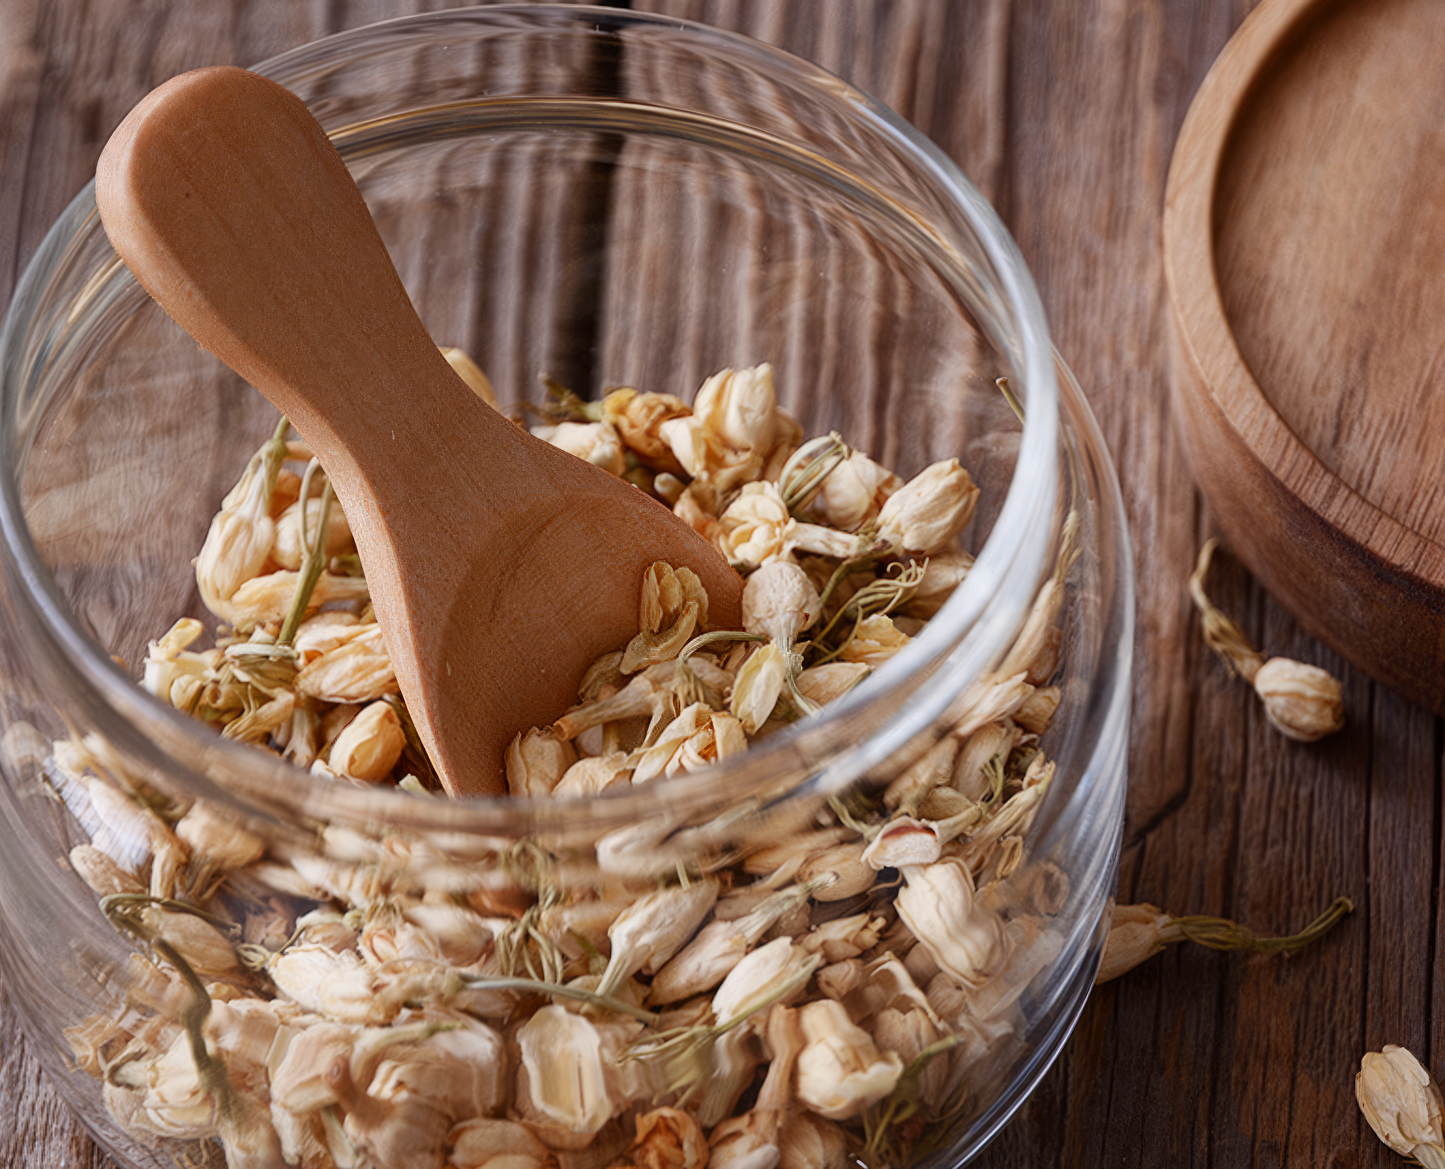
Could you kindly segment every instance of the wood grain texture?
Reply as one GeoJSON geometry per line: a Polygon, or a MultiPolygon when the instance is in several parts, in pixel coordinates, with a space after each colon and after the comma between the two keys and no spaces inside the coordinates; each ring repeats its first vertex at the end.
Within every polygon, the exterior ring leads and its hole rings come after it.
{"type": "Polygon", "coordinates": [[[1242,557],[1305,627],[1375,677],[1438,712],[1445,712],[1445,677],[1438,665],[1445,624],[1445,548],[1440,541],[1441,409],[1438,392],[1445,268],[1440,261],[1439,173],[1445,166],[1438,93],[1397,84],[1400,75],[1432,75],[1445,55],[1445,13],[1436,5],[1405,0],[1268,0],[1243,27],[1204,84],[1181,133],[1170,176],[1164,225],[1166,273],[1178,325],[1177,400],[1191,457],[1207,495],[1242,557]],[[1391,181],[1382,188],[1368,176],[1365,159],[1390,159],[1391,181]]]}
{"type": "MultiPolygon", "coordinates": [[[[993,1169],[1308,1166],[1359,1169],[1400,1165],[1360,1120],[1351,1089],[1360,1054],[1390,1041],[1408,1045],[1437,1073],[1445,1070],[1445,978],[1436,941],[1445,925],[1441,892],[1441,723],[1320,648],[1227,556],[1211,576],[1216,599],[1266,650],[1321,664],[1343,675],[1349,727],[1339,736],[1309,747],[1284,742],[1267,727],[1251,695],[1203,650],[1183,585],[1199,543],[1213,530],[1172,427],[1167,386],[1168,308],[1162,280],[1160,221],[1169,155],[1193,92],[1250,5],[1248,0],[641,0],[634,6],[734,28],[814,60],[895,107],[953,156],[1002,212],[1038,281],[1057,343],[1079,376],[1117,461],[1134,542],[1139,598],[1129,802],[1119,896],[1180,912],[1232,915],[1265,932],[1295,929],[1338,893],[1354,897],[1359,910],[1322,945],[1288,961],[1176,948],[1097,992],[1054,1070],[978,1164],[993,1169]]],[[[91,172],[104,137],[145,90],[185,67],[251,61],[328,32],[411,10],[411,4],[238,0],[233,5],[148,2],[126,6],[59,0],[28,8],[10,1],[0,31],[0,300],[50,223],[91,172]]],[[[100,1168],[109,1164],[71,1124],[13,1037],[0,1064],[0,1164],[18,1169],[100,1168]]]]}

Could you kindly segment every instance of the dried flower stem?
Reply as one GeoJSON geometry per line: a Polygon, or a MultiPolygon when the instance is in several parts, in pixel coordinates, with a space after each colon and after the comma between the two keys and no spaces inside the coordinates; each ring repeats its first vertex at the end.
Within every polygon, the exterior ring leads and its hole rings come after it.
{"type": "Polygon", "coordinates": [[[1006,401],[1021,423],[1026,423],[1024,409],[1016,396],[1012,391],[1007,377],[1000,377],[995,380],[995,384],[1006,401]]]}
{"type": "Polygon", "coordinates": [[[849,458],[852,451],[835,431],[826,435],[813,439],[798,448],[784,465],[778,479],[779,493],[784,505],[795,518],[797,510],[804,507],[834,469],[849,458]]]}
{"type": "Polygon", "coordinates": [[[863,1114],[865,1146],[862,1158],[866,1164],[877,1164],[886,1152],[888,1161],[897,1161],[897,1151],[890,1148],[892,1128],[910,1119],[917,1113],[920,1102],[919,1086],[922,1073],[932,1060],[959,1045],[963,1039],[963,1035],[949,1035],[925,1048],[906,1066],[892,1092],[883,1100],[869,1107],[863,1114]]]}
{"type": "Polygon", "coordinates": [[[131,911],[151,905],[173,912],[186,913],[201,919],[221,931],[233,932],[238,928],[235,924],[188,903],[144,893],[118,893],[101,898],[98,905],[103,914],[114,924],[123,924],[130,932],[149,940],[131,911]]]}
{"type": "Polygon", "coordinates": [[[510,990],[582,1001],[610,1012],[628,1015],[649,1024],[655,1024],[658,1018],[654,1013],[610,996],[567,985],[521,977],[461,975],[462,984],[470,989],[489,990],[510,990]]]}
{"type": "Polygon", "coordinates": [[[303,619],[326,562],[325,551],[326,530],[333,491],[331,481],[327,478],[323,487],[317,524],[315,532],[308,532],[306,504],[313,475],[319,468],[319,462],[313,459],[307,466],[302,479],[299,498],[301,502],[300,514],[301,536],[305,550],[295,592],[277,639],[277,645],[290,645],[303,619]]]}
{"type": "Polygon", "coordinates": [[[680,1028],[651,1037],[644,1042],[636,1042],[621,1053],[618,1060],[663,1060],[669,1091],[681,1092],[681,1101],[685,1101],[707,1080],[712,1064],[711,1051],[718,1039],[806,984],[821,963],[821,955],[810,956],[765,996],[747,1002],[744,1008],[731,1018],[712,1024],[680,1028]]]}
{"type": "Polygon", "coordinates": [[[1246,927],[1227,919],[1196,915],[1170,918],[1170,924],[1178,929],[1183,937],[1209,948],[1222,951],[1248,950],[1262,953],[1277,952],[1293,955],[1324,936],[1345,916],[1354,910],[1351,899],[1339,897],[1320,915],[1300,932],[1289,936],[1261,938],[1246,927]]]}
{"type": "Polygon", "coordinates": [[[874,580],[859,590],[843,604],[813,640],[815,645],[821,646],[843,618],[852,617],[854,626],[835,648],[819,657],[814,664],[823,664],[835,658],[844,651],[854,638],[863,620],[870,616],[886,615],[909,602],[922,579],[927,565],[927,560],[907,566],[891,565],[888,571],[898,570],[898,575],[874,580]]]}
{"type": "Polygon", "coordinates": [[[1201,615],[1205,641],[1221,658],[1231,673],[1236,673],[1251,683],[1266,659],[1254,648],[1238,625],[1213,605],[1204,590],[1204,584],[1218,540],[1211,537],[1200,550],[1195,570],[1189,580],[1190,593],[1201,615]]]}

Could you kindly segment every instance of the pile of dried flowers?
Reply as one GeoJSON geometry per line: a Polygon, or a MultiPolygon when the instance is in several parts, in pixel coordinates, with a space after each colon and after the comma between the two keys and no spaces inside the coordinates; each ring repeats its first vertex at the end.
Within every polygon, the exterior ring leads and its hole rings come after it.
{"type": "MultiPolygon", "coordinates": [[[[45,771],[92,837],[70,856],[112,922],[144,943],[123,975],[124,1004],[68,1032],[77,1065],[101,1080],[110,1116],[135,1138],[221,1141],[229,1166],[406,1169],[830,1166],[899,1163],[924,1147],[1013,1056],[1023,1018],[1018,1000],[1062,944],[1047,922],[1068,895],[1067,877],[1046,865],[1022,866],[1025,837],[1055,771],[1038,746],[1058,707],[1059,622],[1073,551],[1073,522],[1018,643],[993,675],[956,700],[945,732],[917,748],[885,789],[822,809],[801,832],[716,855],[635,862],[607,836],[585,860],[550,853],[542,841],[494,842],[458,858],[418,835],[320,824],[310,845],[258,836],[216,806],[165,799],[95,736],[51,745],[45,771]]],[[[586,672],[575,707],[514,741],[505,768],[514,795],[566,799],[709,767],[841,696],[913,638],[971,567],[959,538],[979,493],[957,461],[937,462],[907,483],[832,434],[810,441],[776,404],[768,365],[710,377],[691,408],[672,396],[618,388],[594,404],[561,395],[535,433],[664,500],[745,574],[744,631],[708,629],[708,597],[691,571],[657,562],[643,576],[637,635],[586,672]]],[[[339,781],[431,791],[436,783],[409,727],[346,523],[319,468],[282,422],[223,501],[195,565],[203,602],[224,624],[204,650],[202,624],[185,618],[151,645],[143,673],[148,691],[220,730],[339,781]]],[[[452,362],[482,395],[491,394],[479,370],[456,352],[452,362]]]]}

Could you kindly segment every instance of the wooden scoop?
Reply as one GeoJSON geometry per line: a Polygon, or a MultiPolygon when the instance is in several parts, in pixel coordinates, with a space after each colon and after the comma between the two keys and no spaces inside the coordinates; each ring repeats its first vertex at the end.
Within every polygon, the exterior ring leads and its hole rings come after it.
{"type": "Polygon", "coordinates": [[[503,750],[519,731],[551,722],[575,702],[579,677],[598,656],[624,645],[637,631],[641,573],[655,559],[695,569],[710,595],[712,626],[736,625],[742,581],[710,544],[641,491],[584,461],[535,439],[484,404],[452,371],[417,316],[343,160],[301,100],[276,83],[240,68],[210,68],[178,76],[145,97],[110,138],[98,165],[95,197],[108,237],[136,277],[180,326],[285,413],[325,467],[350,523],[396,674],[416,727],[452,795],[504,793],[503,750]]]}

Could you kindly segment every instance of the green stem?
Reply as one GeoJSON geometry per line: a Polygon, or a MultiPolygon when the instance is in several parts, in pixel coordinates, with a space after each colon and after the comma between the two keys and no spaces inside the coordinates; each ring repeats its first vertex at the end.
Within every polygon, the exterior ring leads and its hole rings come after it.
{"type": "Polygon", "coordinates": [[[327,478],[322,491],[317,527],[314,533],[308,533],[306,503],[313,474],[320,464],[313,459],[305,471],[301,487],[300,502],[301,533],[305,550],[296,589],[276,643],[280,646],[290,645],[304,617],[325,564],[324,550],[330,503],[333,497],[331,481],[327,478]]]}

